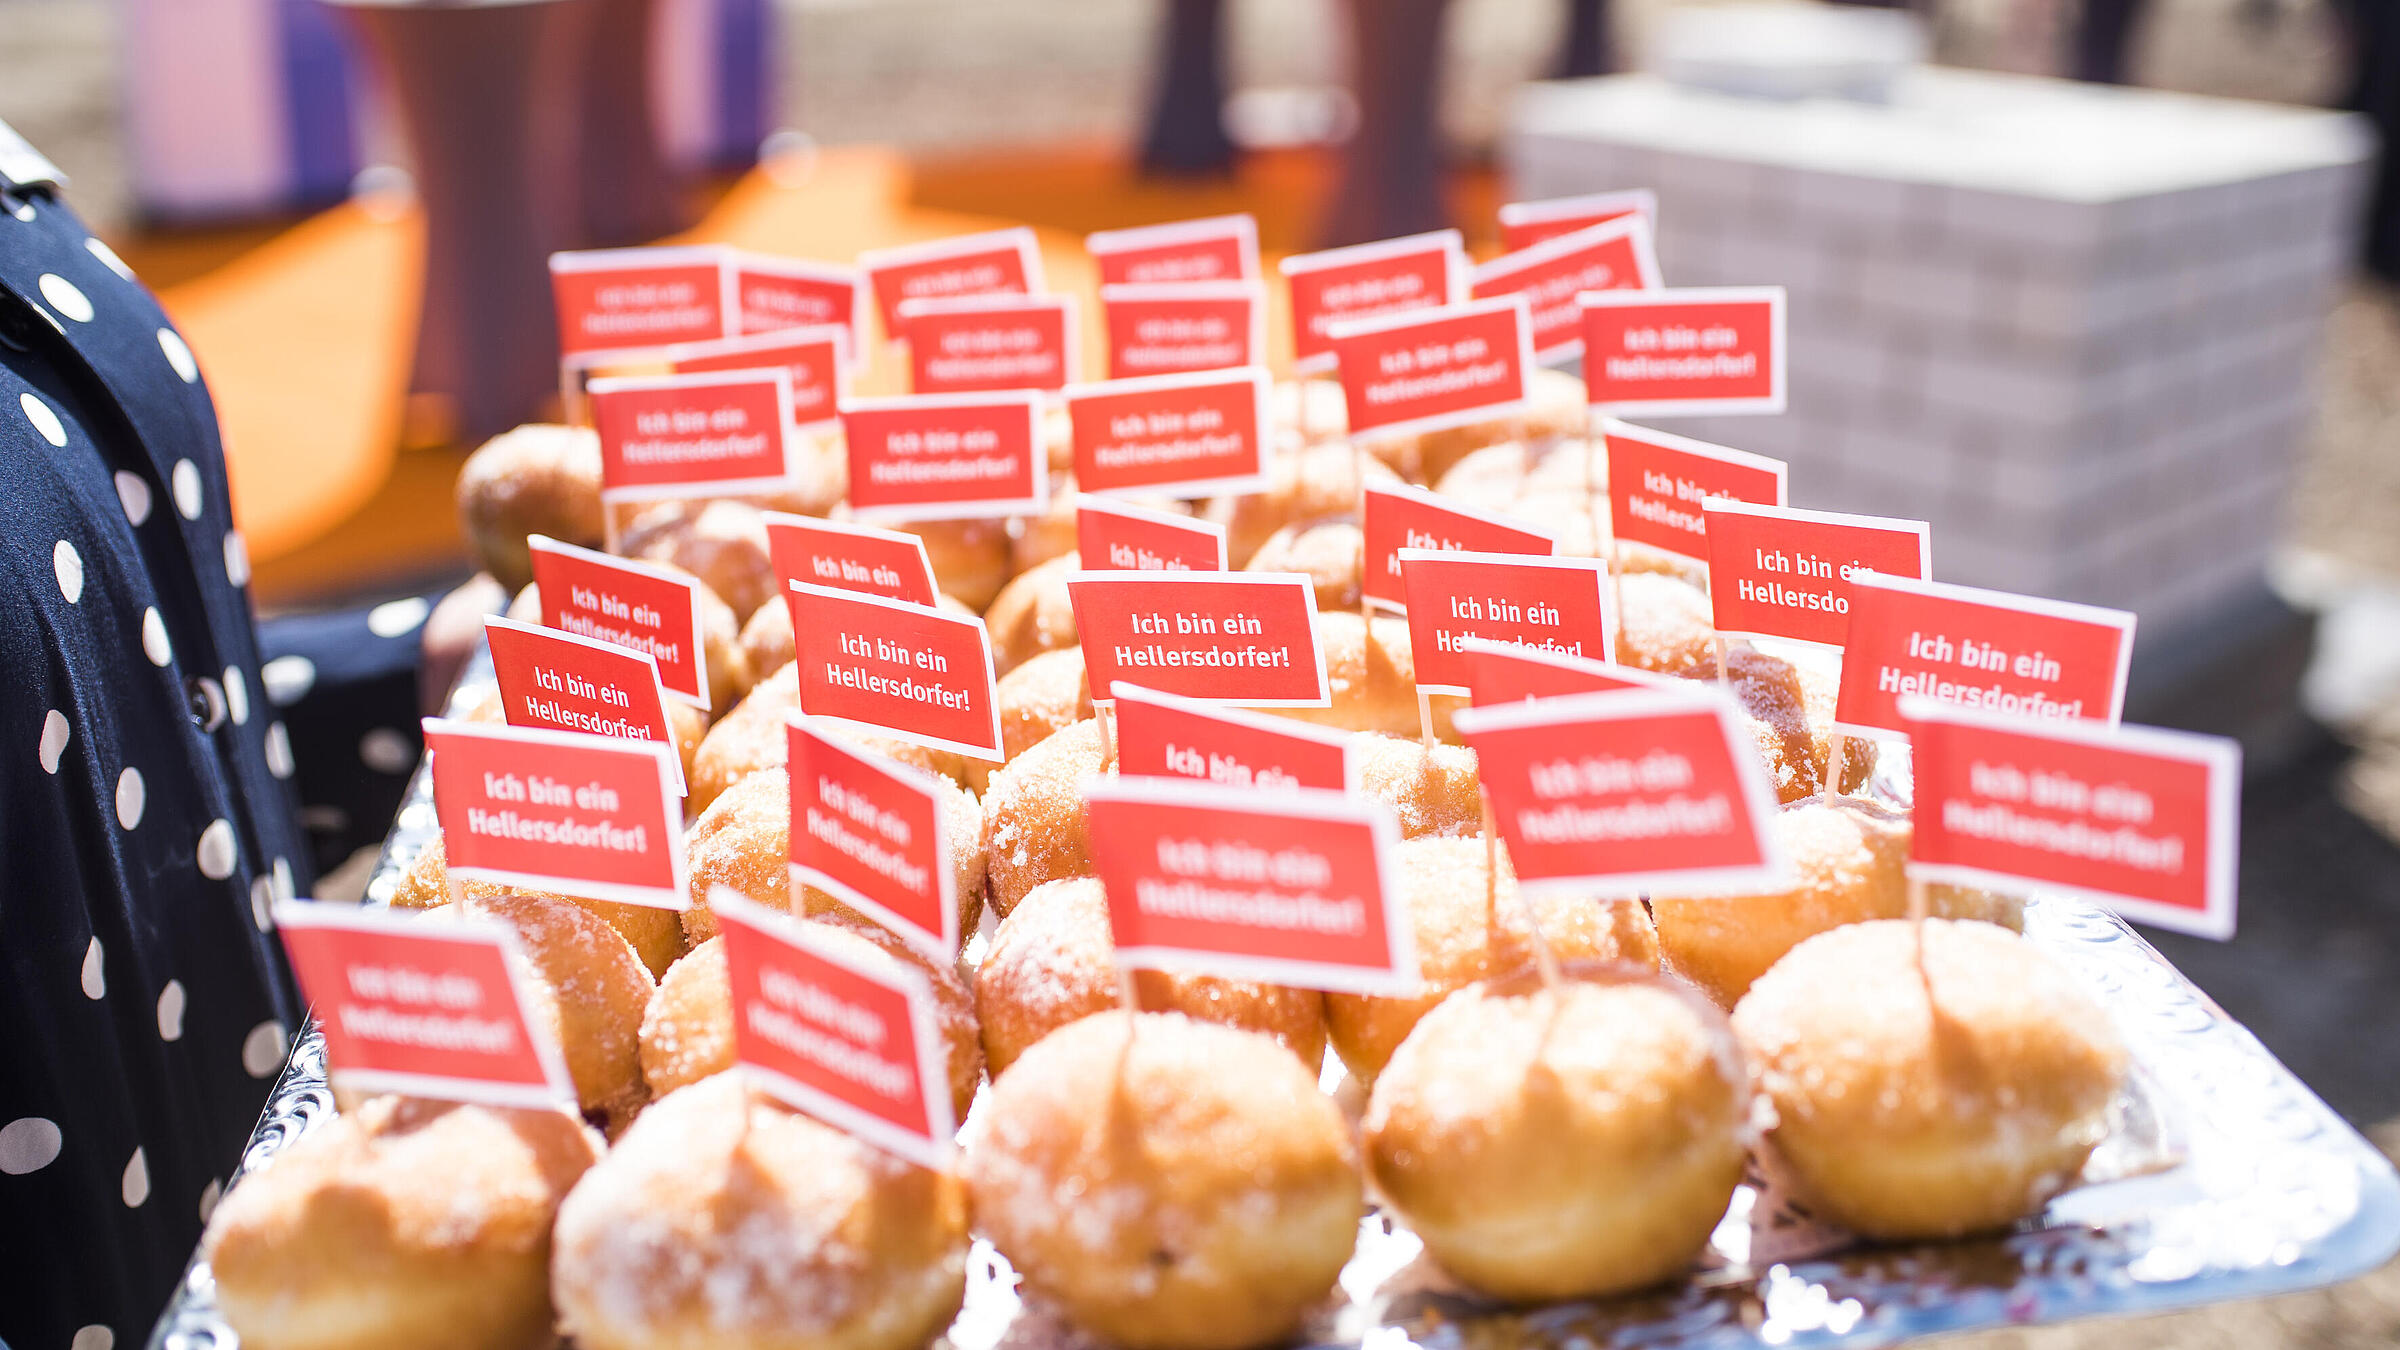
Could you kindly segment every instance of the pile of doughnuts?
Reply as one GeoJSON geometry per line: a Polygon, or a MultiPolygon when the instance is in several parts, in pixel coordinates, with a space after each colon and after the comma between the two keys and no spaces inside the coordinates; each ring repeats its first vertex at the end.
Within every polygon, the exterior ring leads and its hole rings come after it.
{"type": "Polygon", "coordinates": [[[563,1046],[578,1112],[513,1110],[385,1097],[359,1101],[232,1189],[205,1240],[227,1320],[259,1350],[546,1346],[909,1350],[938,1336],[960,1309],[970,1238],[985,1237],[1021,1275],[1026,1297],[1099,1338],[1139,1350],[1233,1350],[1283,1341],[1329,1305],[1369,1203],[1391,1210],[1459,1286],[1505,1302],[1603,1296],[1685,1277],[1756,1154],[1770,1150],[1813,1210],[1871,1239],[1926,1239],[2007,1228],[2072,1183],[2106,1129],[2127,1065],[2104,1011],[2020,936],[2010,899],[1935,887],[1927,922],[1906,921],[1907,813],[1856,796],[1877,764],[1871,742],[1836,747],[1824,675],[1712,631],[1703,576],[1666,553],[1626,550],[1619,659],[1663,674],[1727,681],[1784,807],[1774,824],[1796,869],[1788,891],[1747,897],[1593,900],[1520,892],[1505,849],[1483,841],[1477,767],[1439,703],[1423,737],[1406,622],[1357,612],[1361,477],[1402,478],[1537,521],[1585,556],[1607,545],[1605,465],[1575,437],[1582,391],[1548,372],[1536,414],[1356,450],[1299,433],[1330,426],[1325,385],[1280,389],[1282,451],[1262,492],[1191,505],[1227,527],[1233,565],[1312,577],[1332,702],[1289,714],[1353,734],[1366,795],[1389,805],[1401,828],[1394,872],[1422,971],[1414,996],[1337,995],[1231,978],[1117,972],[1083,794],[1116,767],[1092,705],[1064,579],[1075,566],[1071,517],[920,523],[946,606],[985,616],[995,642],[1006,761],[987,765],[892,738],[859,738],[940,781],[964,949],[935,960],[839,900],[789,880],[785,720],[797,707],[791,624],[768,554],[761,509],[844,512],[839,445],[776,498],[655,504],[605,526],[591,432],[529,425],[485,444],[459,478],[459,508],[478,558],[503,584],[526,586],[528,533],[618,550],[698,577],[708,597],[715,715],[677,714],[689,790],[689,912],[449,883],[438,840],[406,869],[391,902],[439,923],[465,910],[517,935],[533,1019],[563,1046]],[[963,1137],[952,1167],[905,1163],[756,1092],[734,1066],[730,978],[706,894],[719,883],[801,918],[860,965],[908,964],[932,987],[963,1137]]]}

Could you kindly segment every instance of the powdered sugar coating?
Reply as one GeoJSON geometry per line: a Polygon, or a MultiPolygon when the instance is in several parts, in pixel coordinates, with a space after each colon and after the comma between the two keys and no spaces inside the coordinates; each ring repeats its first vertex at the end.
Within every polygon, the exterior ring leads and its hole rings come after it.
{"type": "MultiPolygon", "coordinates": [[[[1668,964],[1728,1008],[1780,958],[1806,938],[1849,923],[1905,915],[1908,893],[1904,870],[1912,828],[1908,817],[1863,799],[1841,798],[1829,804],[1811,798],[1785,807],[1771,823],[1795,874],[1795,884],[1783,893],[1755,896],[1652,897],[1651,906],[1668,964]]],[[[1938,884],[1928,888],[1929,911],[1936,916],[1984,919],[2016,928],[2021,922],[2019,901],[1987,892],[1938,884]]]]}
{"type": "Polygon", "coordinates": [[[955,1315],[963,1295],[967,1241],[963,1193],[955,1176],[910,1165],[750,1093],[738,1074],[722,1074],[680,1090],[654,1105],[560,1206],[551,1281],[562,1329],[584,1350],[706,1346],[719,1350],[907,1350],[928,1341],[955,1315]]]}
{"type": "Polygon", "coordinates": [[[1060,730],[1027,750],[991,776],[985,811],[990,824],[988,870],[990,903],[1003,918],[1035,887],[1047,881],[1090,874],[1092,867],[1083,790],[1089,782],[1111,770],[1097,722],[1086,720],[1060,730]]]}
{"type": "MultiPolygon", "coordinates": [[[[1410,997],[1327,994],[1328,1020],[1335,1048],[1355,1078],[1370,1083],[1424,1014],[1454,991],[1476,981],[1505,975],[1535,963],[1532,930],[1504,847],[1497,849],[1500,876],[1487,887],[1486,848],[1480,839],[1426,837],[1402,841],[1392,858],[1413,932],[1423,993],[1410,997]]],[[[1658,962],[1657,939],[1639,902],[1596,900],[1553,892],[1529,898],[1550,948],[1561,959],[1621,960],[1654,971],[1658,962]]]]}
{"type": "Polygon", "coordinates": [[[2123,1082],[2127,1056],[2103,1009],[2065,972],[2012,931],[1978,921],[1931,919],[1921,925],[1898,919],[1849,924],[1807,939],[1756,982],[1733,1014],[1733,1025],[1776,1112],[1773,1142],[1808,1195],[1836,1222],[1875,1237],[1941,1237],[2000,1228],[2033,1211],[2074,1177],[2106,1129],[2109,1106],[2123,1082]]]}
{"type": "Polygon", "coordinates": [[[1351,1141],[1339,1112],[1297,1060],[1266,1037],[1174,1015],[1107,1012],[1083,1019],[1038,1042],[996,1084],[968,1148],[966,1169],[978,1225],[1035,1291],[1059,1303],[1085,1329],[1136,1350],[1229,1350],[1279,1341],[1328,1293],[1354,1245],[1362,1197],[1351,1141]]]}
{"type": "MultiPolygon", "coordinates": [[[[1089,1015],[1121,1006],[1121,987],[1110,933],[1106,895],[1097,878],[1055,880],[1036,888],[1002,921],[975,976],[975,993],[986,1058],[995,1077],[1044,1036],[1089,1015]]],[[[1316,991],[1206,976],[1140,970],[1134,975],[1137,994],[1146,1010],[1180,1012],[1201,1020],[1271,1034],[1311,1068],[1322,1062],[1326,1039],[1322,997],[1316,991]]]]}
{"type": "Polygon", "coordinates": [[[389,1097],[364,1100],[232,1188],[214,1212],[204,1244],[225,1318],[247,1342],[262,1345],[351,1345],[367,1350],[408,1350],[433,1345],[499,1350],[537,1343],[552,1323],[546,1280],[552,1220],[561,1198],[603,1151],[598,1136],[563,1111],[517,1111],[389,1097]]]}
{"type": "Polygon", "coordinates": [[[1701,1252],[1742,1176],[1748,1083],[1721,1014],[1691,993],[1652,977],[1581,979],[1574,966],[1558,988],[1477,985],[1456,993],[1422,1019],[1377,1080],[1363,1124],[1363,1145],[1377,1185],[1446,1268],[1484,1291],[1514,1300],[1589,1297],[1636,1288],[1682,1274],[1701,1252]]]}
{"type": "Polygon", "coordinates": [[[1377,733],[1360,733],[1351,739],[1351,752],[1358,763],[1360,792],[1392,807],[1402,838],[1426,836],[1467,837],[1480,835],[1482,806],[1475,754],[1465,747],[1377,733]]]}
{"type": "MultiPolygon", "coordinates": [[[[720,884],[761,904],[790,913],[792,906],[789,862],[791,803],[789,774],[777,771],[752,773],[705,810],[685,838],[691,905],[681,914],[684,930],[694,944],[714,935],[718,926],[708,902],[711,890],[720,884]]],[[[962,940],[976,928],[985,888],[984,812],[975,795],[951,780],[937,780],[962,940]]],[[[807,887],[802,893],[799,913],[856,915],[849,905],[816,887],[807,887]]]]}
{"type": "MultiPolygon", "coordinates": [[[[711,937],[671,968],[650,1002],[639,1031],[642,1069],[653,1096],[664,1095],[733,1067],[735,1056],[731,981],[721,937],[711,937]]],[[[886,970],[901,962],[925,978],[931,991],[950,1080],[954,1118],[963,1119],[982,1078],[983,1058],[971,994],[953,962],[933,962],[919,949],[886,930],[855,916],[827,914],[810,918],[810,934],[859,969],[886,970]]]]}

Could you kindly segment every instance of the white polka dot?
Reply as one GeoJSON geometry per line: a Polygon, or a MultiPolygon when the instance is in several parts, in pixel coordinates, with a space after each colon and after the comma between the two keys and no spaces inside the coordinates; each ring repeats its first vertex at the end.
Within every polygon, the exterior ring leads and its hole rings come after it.
{"type": "Polygon", "coordinates": [[[289,779],[294,772],[295,764],[287,733],[283,724],[279,721],[271,724],[264,739],[264,756],[271,775],[279,779],[289,779]]]}
{"type": "Polygon", "coordinates": [[[295,898],[295,888],[292,871],[288,859],[278,856],[273,862],[270,871],[273,882],[275,898],[279,901],[289,901],[295,898]]]}
{"type": "Polygon", "coordinates": [[[187,384],[196,383],[199,377],[199,371],[193,354],[183,339],[170,328],[160,328],[157,335],[159,345],[166,358],[179,377],[187,384]]]}
{"type": "Polygon", "coordinates": [[[246,586],[251,578],[251,565],[244,537],[236,530],[226,533],[223,547],[226,574],[229,582],[237,588],[246,586]]]}
{"type": "Polygon", "coordinates": [[[150,1182],[144,1149],[137,1147],[125,1168],[121,1178],[121,1199],[128,1208],[137,1208],[146,1202],[150,1192],[150,1182]]]}
{"type": "Polygon", "coordinates": [[[57,542],[54,549],[54,568],[62,594],[69,603],[78,603],[84,588],[84,566],[79,554],[69,542],[62,539],[57,542]]]}
{"type": "Polygon", "coordinates": [[[97,238],[87,238],[85,245],[88,252],[122,278],[129,281],[135,280],[135,275],[129,267],[111,247],[97,238]]]}
{"type": "Polygon", "coordinates": [[[154,606],[145,608],[142,624],[142,645],[146,656],[155,665],[163,668],[173,661],[173,651],[159,611],[154,606]]]}
{"type": "Polygon", "coordinates": [[[245,725],[249,719],[251,708],[246,678],[239,666],[228,666],[224,673],[224,691],[231,720],[237,725],[245,725]]]}
{"type": "Polygon", "coordinates": [[[90,301],[81,290],[62,277],[51,273],[45,273],[38,278],[37,285],[44,298],[63,315],[79,323],[89,322],[93,318],[94,310],[90,301]]]}
{"type": "Polygon", "coordinates": [[[138,475],[129,471],[117,471],[114,475],[114,482],[126,515],[131,524],[138,526],[146,522],[153,507],[153,495],[147,482],[138,475]]]}
{"type": "Polygon", "coordinates": [[[179,981],[169,980],[162,990],[156,1004],[156,1020],[158,1033],[163,1041],[172,1042],[180,1040],[183,1033],[183,1020],[187,1002],[186,991],[179,981]]]}
{"type": "Polygon", "coordinates": [[[47,712],[38,747],[39,762],[46,773],[55,774],[62,756],[71,738],[71,727],[61,712],[53,709],[47,712]]]}
{"type": "Polygon", "coordinates": [[[272,931],[273,880],[267,876],[258,876],[252,880],[249,890],[251,908],[255,925],[262,932],[272,931]]]}
{"type": "Polygon", "coordinates": [[[395,775],[406,773],[414,767],[416,750],[402,733],[390,728],[377,728],[362,736],[359,749],[362,762],[376,772],[395,775]]]}
{"type": "Polygon", "coordinates": [[[278,657],[266,662],[262,668],[262,687],[271,703],[279,707],[290,707],[305,697],[316,680],[316,668],[306,656],[293,654],[278,657]]]}
{"type": "Polygon", "coordinates": [[[122,827],[129,830],[138,826],[143,815],[146,802],[146,790],[142,776],[136,768],[128,767],[121,773],[116,789],[116,806],[118,818],[122,827]]]}
{"type": "Polygon", "coordinates": [[[252,1078],[263,1079],[273,1076],[283,1064],[286,1048],[286,1032],[280,1021],[268,1020],[254,1026],[244,1039],[241,1050],[243,1068],[252,1078]]]}
{"type": "Polygon", "coordinates": [[[233,829],[228,820],[220,818],[208,825],[200,835],[196,849],[197,866],[204,876],[211,880],[225,880],[232,874],[236,861],[236,849],[233,829]]]}
{"type": "Polygon", "coordinates": [[[30,222],[36,218],[36,213],[33,203],[29,200],[25,200],[11,212],[20,222],[30,222]]]}
{"type": "Polygon", "coordinates": [[[430,604],[422,597],[411,597],[378,605],[369,612],[367,623],[370,632],[379,637],[393,638],[413,630],[423,623],[430,611],[430,604]]]}
{"type": "Polygon", "coordinates": [[[20,394],[20,407],[25,418],[51,446],[62,448],[67,445],[67,435],[63,424],[56,412],[40,397],[30,391],[20,394]]]}
{"type": "Polygon", "coordinates": [[[115,1341],[113,1331],[104,1325],[91,1324],[78,1329],[70,1343],[69,1350],[114,1350],[115,1341]]]}
{"type": "Polygon", "coordinates": [[[197,466],[190,459],[179,459],[171,471],[171,489],[178,510],[186,519],[197,520],[203,508],[203,483],[197,466]]]}
{"type": "Polygon", "coordinates": [[[60,1130],[52,1121],[38,1117],[21,1117],[0,1128],[0,1174],[21,1175],[36,1171],[46,1166],[58,1156],[63,1142],[60,1130]]]}
{"type": "Polygon", "coordinates": [[[104,997],[106,992],[103,946],[96,936],[90,941],[79,972],[81,988],[86,997],[95,1001],[104,997]]]}

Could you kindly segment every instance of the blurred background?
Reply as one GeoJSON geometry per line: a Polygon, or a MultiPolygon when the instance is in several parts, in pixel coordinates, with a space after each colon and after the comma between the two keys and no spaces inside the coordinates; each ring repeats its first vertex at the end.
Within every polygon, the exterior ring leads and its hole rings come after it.
{"type": "MultiPolygon", "coordinates": [[[[1795,504],[1931,518],[1940,577],[2137,609],[2142,623],[2129,717],[2240,735],[2249,754],[2240,937],[2223,946],[2159,936],[2157,945],[2388,1153],[2400,1154],[2400,302],[2400,211],[2377,148],[2400,118],[2400,6],[2389,0],[1923,0],[1907,9],[1577,0],[529,0],[446,5],[266,0],[0,0],[0,116],[65,170],[69,202],[160,295],[197,352],[224,419],[236,510],[270,611],[351,605],[456,583],[469,570],[450,496],[458,462],[487,434],[555,410],[547,250],[689,238],[846,262],[860,249],[1025,221],[1039,229],[1052,289],[1089,294],[1085,231],[1240,210],[1256,214],[1267,255],[1456,224],[1479,257],[1495,254],[1500,201],[1622,188],[1654,188],[1668,285],[1775,283],[1791,288],[1791,412],[1662,424],[1793,461],[1795,504]]],[[[2400,1344],[2400,1264],[2335,1290],[2194,1315],[1985,1338],[1986,1345],[2377,1346],[2400,1344]]],[[[898,389],[887,361],[861,387],[898,389]]]]}

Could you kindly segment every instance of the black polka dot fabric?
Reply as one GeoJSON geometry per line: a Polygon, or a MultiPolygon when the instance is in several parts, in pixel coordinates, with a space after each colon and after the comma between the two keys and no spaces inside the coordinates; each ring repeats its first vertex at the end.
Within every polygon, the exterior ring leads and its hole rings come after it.
{"type": "Polygon", "coordinates": [[[422,629],[437,596],[409,596],[362,609],[278,617],[261,623],[262,691],[283,731],[284,743],[271,747],[277,763],[290,764],[301,805],[299,815],[320,874],[341,865],[357,850],[381,843],[424,749],[418,716],[422,629]]]}
{"type": "Polygon", "coordinates": [[[267,690],[248,594],[249,562],[232,524],[217,424],[195,356],[132,274],[45,186],[0,190],[0,769],[0,1291],[0,1341],[17,1350],[95,1350],[142,1345],[195,1243],[282,1064],[298,1008],[271,924],[271,903],[311,884],[309,845],[297,821],[291,736],[267,690]]]}

